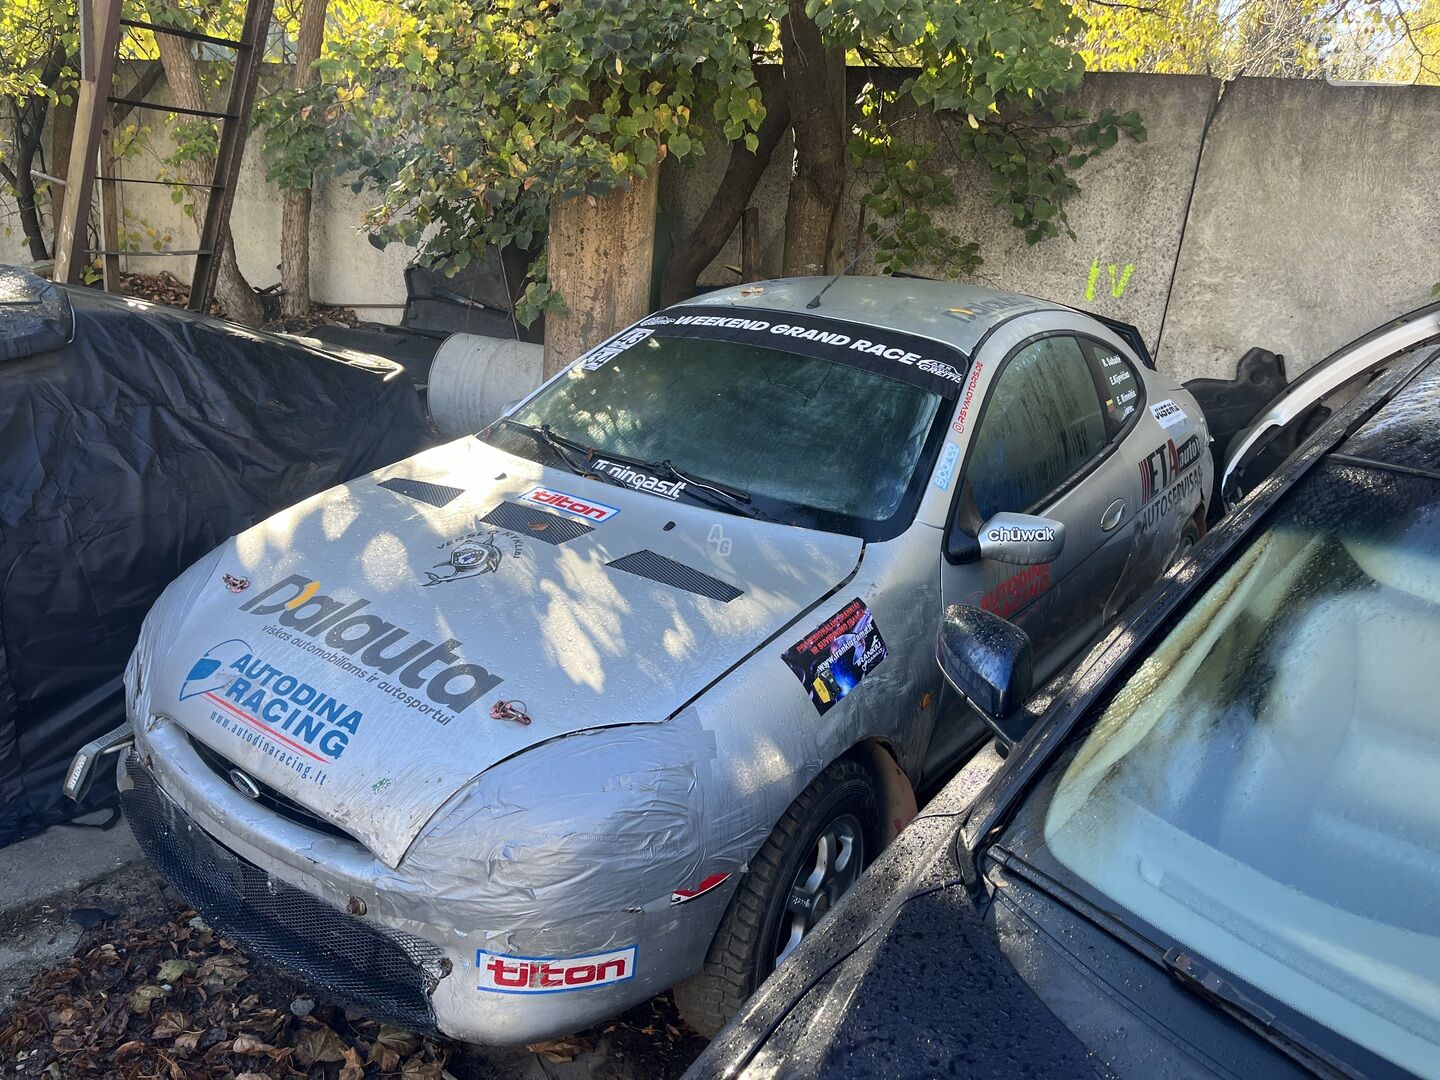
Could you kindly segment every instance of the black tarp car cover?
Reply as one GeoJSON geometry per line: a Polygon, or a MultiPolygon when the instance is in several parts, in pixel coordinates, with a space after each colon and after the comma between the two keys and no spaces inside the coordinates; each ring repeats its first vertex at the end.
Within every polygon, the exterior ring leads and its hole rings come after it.
{"type": "Polygon", "coordinates": [[[0,268],[0,825],[0,846],[115,799],[111,770],[101,769],[83,807],[61,796],[64,769],[77,748],[124,721],[121,675],[148,608],[179,571],[224,540],[299,499],[417,452],[431,442],[418,396],[401,368],[379,358],[333,356],[288,340],[171,309],[79,289],[61,289],[13,268],[0,268]]]}

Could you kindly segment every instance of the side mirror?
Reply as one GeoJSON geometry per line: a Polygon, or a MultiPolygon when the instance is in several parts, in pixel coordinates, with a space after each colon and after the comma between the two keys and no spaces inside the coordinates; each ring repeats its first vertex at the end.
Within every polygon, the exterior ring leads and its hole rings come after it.
{"type": "Polygon", "coordinates": [[[1065,539],[1065,527],[1062,522],[1044,517],[1015,513],[1004,512],[996,514],[983,524],[978,533],[980,557],[1004,563],[1019,565],[1033,565],[1054,562],[1063,551],[1065,539]]]}
{"type": "Polygon", "coordinates": [[[1033,654],[1030,639],[1024,630],[993,613],[971,606],[952,605],[945,610],[937,648],[937,658],[947,682],[978,710],[1003,741],[1012,744],[1022,739],[1028,726],[1016,715],[1031,692],[1033,679],[1033,654]]]}

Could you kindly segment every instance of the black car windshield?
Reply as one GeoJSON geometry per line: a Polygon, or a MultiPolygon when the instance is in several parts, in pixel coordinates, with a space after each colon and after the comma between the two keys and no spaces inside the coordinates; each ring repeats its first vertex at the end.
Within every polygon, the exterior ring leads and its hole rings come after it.
{"type": "MultiPolygon", "coordinates": [[[[880,345],[902,359],[857,352],[855,364],[835,340],[867,342],[861,328],[833,321],[829,330],[808,330],[831,340],[691,324],[676,326],[664,315],[596,349],[513,414],[511,420],[594,450],[594,455],[572,454],[572,460],[605,477],[668,498],[701,494],[662,467],[667,462],[686,474],[749,495],[756,509],[783,521],[878,539],[900,532],[912,516],[949,413],[940,407],[963,370],[941,363],[953,376],[915,368],[916,354],[886,338],[880,345]]],[[[551,461],[540,441],[503,422],[483,435],[508,450],[551,461]]],[[[930,354],[945,353],[963,364],[963,358],[930,342],[930,354]]],[[[765,328],[789,323],[732,319],[765,328]]]]}
{"type": "Polygon", "coordinates": [[[1002,843],[1106,908],[1134,914],[1140,933],[1152,929],[1346,1039],[1411,1071],[1434,1076],[1440,1068],[1440,481],[1331,460],[1315,469],[1278,503],[1268,524],[1127,678],[1027,800],[1002,843]]]}

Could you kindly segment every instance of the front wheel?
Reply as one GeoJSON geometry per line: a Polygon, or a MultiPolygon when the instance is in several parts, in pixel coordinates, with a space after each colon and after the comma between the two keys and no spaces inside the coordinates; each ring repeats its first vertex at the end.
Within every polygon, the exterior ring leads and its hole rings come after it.
{"type": "Polygon", "coordinates": [[[701,973],[674,989],[677,1007],[690,1026],[706,1037],[713,1037],[778,965],[787,959],[804,938],[852,886],[879,849],[879,803],[869,773],[854,761],[840,760],[821,773],[786,811],[740,882],[714,938],[701,973]]]}

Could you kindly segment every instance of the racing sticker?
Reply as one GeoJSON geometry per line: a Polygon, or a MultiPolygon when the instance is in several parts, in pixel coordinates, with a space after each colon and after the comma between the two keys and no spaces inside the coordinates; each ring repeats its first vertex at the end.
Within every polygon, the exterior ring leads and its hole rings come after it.
{"type": "Polygon", "coordinates": [[[576,362],[583,369],[589,371],[598,370],[621,353],[651,336],[653,330],[635,327],[620,333],[581,355],[576,362]]]}
{"type": "Polygon", "coordinates": [[[645,491],[673,501],[677,499],[687,486],[684,481],[673,479],[665,479],[648,473],[627,464],[602,458],[597,458],[590,463],[590,467],[638,490],[645,491]]]}
{"type": "Polygon", "coordinates": [[[478,989],[490,992],[514,994],[547,994],[589,989],[625,981],[634,978],[638,947],[631,946],[623,949],[568,958],[554,957],[516,957],[476,951],[476,968],[480,978],[478,989]]]}
{"type": "Polygon", "coordinates": [[[728,872],[710,874],[691,889],[677,889],[672,892],[671,901],[672,906],[680,905],[689,902],[709,893],[727,881],[732,874],[728,872]]]}
{"type": "Polygon", "coordinates": [[[857,685],[887,657],[888,651],[871,612],[860,599],[856,598],[782,654],[782,658],[805,687],[818,713],[823,715],[857,685]]]}
{"type": "Polygon", "coordinates": [[[560,491],[544,487],[535,487],[520,497],[520,501],[559,511],[587,521],[604,522],[620,513],[620,509],[589,500],[583,500],[560,491]]]}
{"type": "Polygon", "coordinates": [[[447,541],[437,546],[446,556],[445,561],[434,564],[434,569],[425,571],[427,579],[422,585],[431,586],[496,572],[500,567],[507,552],[514,559],[523,554],[522,540],[518,535],[506,531],[491,529],[476,529],[459,537],[447,541]]]}
{"type": "Polygon", "coordinates": [[[1152,530],[1199,486],[1201,472],[1192,467],[1199,461],[1202,449],[1199,437],[1192,435],[1178,446],[1171,439],[1150,453],[1140,464],[1142,507],[1136,517],[1135,526],[1137,536],[1142,536],[1152,530]]]}
{"type": "Polygon", "coordinates": [[[1183,409],[1171,399],[1165,399],[1150,405],[1150,410],[1155,419],[1167,430],[1177,425],[1185,423],[1188,418],[1183,409]]]}
{"type": "Polygon", "coordinates": [[[947,442],[943,448],[933,478],[933,484],[942,491],[947,490],[952,480],[959,457],[959,446],[954,443],[947,442]]]}
{"type": "Polygon", "coordinates": [[[976,385],[983,369],[983,362],[977,359],[972,366],[971,373],[958,409],[956,417],[952,425],[952,430],[957,434],[963,434],[971,406],[974,400],[976,385]]]}
{"type": "Polygon", "coordinates": [[[858,368],[917,385],[951,400],[958,396],[967,360],[963,354],[937,341],[889,329],[786,312],[783,319],[747,317],[736,313],[752,309],[687,305],[668,314],[643,319],[639,327],[658,336],[728,340],[802,354],[858,368]]]}

